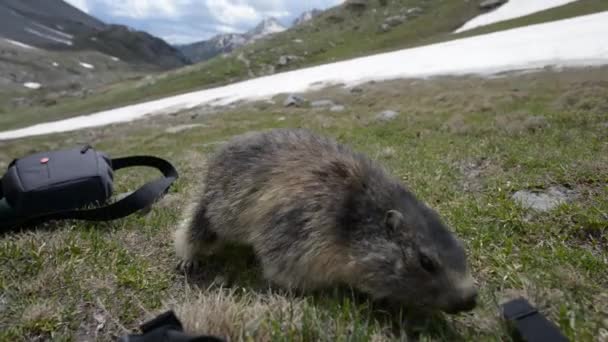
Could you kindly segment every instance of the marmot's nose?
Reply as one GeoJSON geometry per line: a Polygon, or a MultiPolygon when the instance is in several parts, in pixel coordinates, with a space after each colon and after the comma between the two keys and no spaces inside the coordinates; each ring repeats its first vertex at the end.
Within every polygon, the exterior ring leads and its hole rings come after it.
{"type": "Polygon", "coordinates": [[[470,311],[474,309],[477,305],[477,291],[474,291],[466,296],[460,300],[456,301],[451,304],[449,309],[445,311],[451,314],[455,314],[461,312],[470,311]]]}

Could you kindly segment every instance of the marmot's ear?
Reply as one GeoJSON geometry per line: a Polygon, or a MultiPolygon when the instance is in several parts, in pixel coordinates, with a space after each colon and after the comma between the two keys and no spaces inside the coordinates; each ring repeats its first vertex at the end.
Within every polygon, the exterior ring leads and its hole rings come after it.
{"type": "Polygon", "coordinates": [[[386,227],[394,231],[396,231],[403,221],[404,219],[403,215],[398,211],[396,210],[390,210],[386,212],[384,220],[384,225],[385,223],[386,227]]]}

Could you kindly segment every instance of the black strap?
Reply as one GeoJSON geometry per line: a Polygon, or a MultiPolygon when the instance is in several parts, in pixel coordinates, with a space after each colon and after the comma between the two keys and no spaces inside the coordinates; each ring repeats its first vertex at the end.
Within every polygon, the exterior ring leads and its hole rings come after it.
{"type": "Polygon", "coordinates": [[[505,319],[509,322],[516,331],[517,337],[527,342],[568,342],[568,339],[559,331],[558,327],[548,320],[524,298],[518,298],[502,305],[503,315],[505,319]]]}
{"type": "Polygon", "coordinates": [[[209,335],[193,336],[189,336],[183,333],[183,328],[181,323],[172,310],[170,310],[141,325],[140,327],[142,334],[137,335],[135,334],[122,336],[117,340],[120,342],[224,342],[224,340],[218,337],[209,335]]]}
{"type": "Polygon", "coordinates": [[[150,182],[144,185],[140,188],[124,198],[107,206],[92,209],[72,210],[44,214],[39,217],[15,219],[14,222],[3,222],[0,226],[9,226],[20,225],[25,223],[54,220],[73,219],[91,221],[107,221],[125,217],[135,212],[148,207],[165,194],[173,183],[178,177],[176,169],[168,162],[160,158],[149,156],[135,156],[115,159],[112,160],[112,169],[117,170],[137,166],[147,166],[155,168],[162,172],[163,177],[150,182]]]}

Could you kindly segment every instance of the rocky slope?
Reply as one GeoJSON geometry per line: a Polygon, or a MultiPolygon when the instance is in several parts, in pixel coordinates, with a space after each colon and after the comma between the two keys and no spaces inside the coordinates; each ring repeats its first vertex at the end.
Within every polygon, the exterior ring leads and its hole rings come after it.
{"type": "Polygon", "coordinates": [[[0,4],[0,36],[15,41],[40,48],[52,50],[64,50],[73,51],[92,50],[115,56],[130,63],[147,64],[165,69],[175,68],[187,64],[187,60],[181,55],[179,51],[160,39],[144,32],[132,30],[124,26],[107,24],[85,13],[61,0],[3,0],[0,4]]]}
{"type": "Polygon", "coordinates": [[[193,43],[191,44],[176,46],[191,62],[199,62],[207,60],[224,53],[228,53],[238,48],[254,42],[260,39],[276,33],[285,31],[287,28],[280,23],[276,18],[268,18],[259,23],[256,27],[249,31],[241,34],[237,33],[220,34],[215,36],[209,40],[193,43]]]}
{"type": "Polygon", "coordinates": [[[2,106],[12,108],[7,102],[20,104],[32,102],[33,96],[27,96],[22,99],[17,93],[41,89],[38,93],[57,92],[61,94],[68,93],[73,96],[80,96],[91,92],[93,88],[132,77],[139,73],[147,73],[172,69],[186,65],[190,62],[176,49],[164,41],[145,32],[136,31],[124,26],[104,23],[61,0],[1,0],[0,5],[0,101],[2,106]]]}

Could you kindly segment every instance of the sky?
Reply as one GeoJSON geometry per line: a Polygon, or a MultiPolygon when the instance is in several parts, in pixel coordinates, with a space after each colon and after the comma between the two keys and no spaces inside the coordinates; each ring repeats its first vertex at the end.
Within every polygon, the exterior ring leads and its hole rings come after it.
{"type": "Polygon", "coordinates": [[[269,17],[275,17],[285,25],[289,24],[303,12],[314,8],[325,9],[339,4],[345,0],[193,0],[65,0],[69,3],[107,23],[122,24],[127,25],[136,29],[146,31],[173,44],[181,44],[208,39],[219,33],[244,32],[252,28],[263,19],[269,17]]]}

